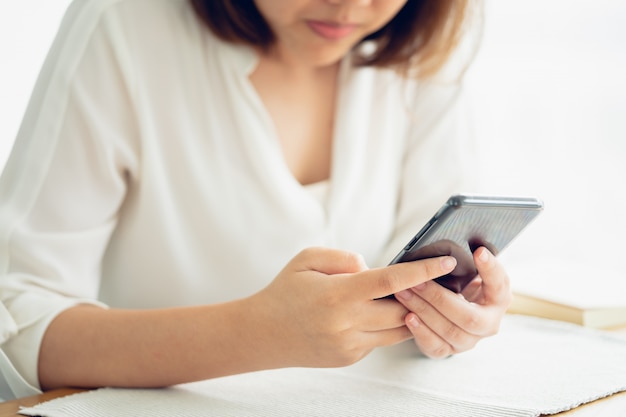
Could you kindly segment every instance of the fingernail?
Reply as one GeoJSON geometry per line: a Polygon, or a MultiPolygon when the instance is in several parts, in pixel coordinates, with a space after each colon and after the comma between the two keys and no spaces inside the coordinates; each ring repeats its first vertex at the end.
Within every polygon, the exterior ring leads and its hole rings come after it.
{"type": "Polygon", "coordinates": [[[408,326],[412,328],[416,328],[420,325],[418,320],[416,316],[413,314],[412,314],[408,317],[407,322],[408,326]]]}
{"type": "Polygon", "coordinates": [[[489,259],[489,255],[490,257],[489,251],[485,248],[483,248],[479,256],[479,260],[484,263],[486,263],[489,259]]]}
{"type": "Polygon", "coordinates": [[[441,267],[446,271],[450,271],[454,269],[457,263],[457,262],[455,258],[450,256],[447,256],[442,258],[441,263],[441,267]]]}

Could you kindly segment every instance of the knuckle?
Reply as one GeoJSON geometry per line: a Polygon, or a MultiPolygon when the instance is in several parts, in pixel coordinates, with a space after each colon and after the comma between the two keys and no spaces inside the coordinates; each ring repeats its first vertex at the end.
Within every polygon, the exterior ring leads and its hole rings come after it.
{"type": "Polygon", "coordinates": [[[360,350],[351,350],[346,352],[345,353],[343,359],[343,365],[346,366],[352,365],[362,359],[366,354],[367,353],[360,350]]]}
{"type": "Polygon", "coordinates": [[[449,356],[453,353],[451,348],[448,344],[440,343],[432,349],[428,351],[430,352],[424,353],[429,357],[435,359],[440,359],[445,358],[449,356]]]}
{"type": "Polygon", "coordinates": [[[479,340],[475,338],[471,338],[464,341],[464,342],[454,346],[453,351],[454,354],[463,352],[468,351],[472,349],[477,345],[478,341],[479,340]]]}
{"type": "Polygon", "coordinates": [[[485,337],[490,337],[494,336],[499,332],[499,328],[495,327],[490,329],[485,333],[485,337]]]}
{"type": "Polygon", "coordinates": [[[429,304],[420,297],[413,297],[412,303],[410,307],[411,307],[411,311],[415,313],[416,315],[420,317],[425,315],[430,308],[431,308],[429,304]]]}
{"type": "Polygon", "coordinates": [[[453,353],[453,347],[446,341],[433,334],[430,336],[425,338],[415,337],[415,343],[420,351],[427,357],[433,359],[437,359],[444,358],[449,356],[453,353]]]}
{"type": "Polygon", "coordinates": [[[346,366],[351,365],[357,362],[365,356],[368,352],[368,350],[361,346],[341,337],[336,342],[334,352],[334,364],[337,366],[346,366]]]}
{"type": "Polygon", "coordinates": [[[305,257],[310,256],[316,253],[318,249],[319,248],[312,247],[308,247],[303,249],[299,252],[298,256],[303,256],[305,257]]]}
{"type": "Polygon", "coordinates": [[[504,309],[507,310],[508,310],[511,305],[513,301],[513,296],[512,292],[509,287],[505,292],[503,298],[503,302],[502,304],[504,309]]]}
{"type": "Polygon", "coordinates": [[[307,247],[300,250],[292,260],[293,261],[302,262],[306,262],[320,257],[323,249],[318,247],[307,247]]]}
{"type": "Polygon", "coordinates": [[[485,328],[485,324],[483,319],[479,311],[475,308],[467,312],[464,316],[462,320],[461,326],[469,333],[474,334],[482,334],[485,328]]]}
{"type": "Polygon", "coordinates": [[[437,258],[430,258],[424,265],[426,275],[430,278],[434,278],[438,277],[442,275],[441,261],[437,258]]]}
{"type": "Polygon", "coordinates": [[[500,279],[496,280],[493,284],[496,288],[498,292],[503,294],[508,293],[512,290],[511,289],[510,279],[507,274],[503,273],[499,275],[500,279]]]}
{"type": "Polygon", "coordinates": [[[389,294],[395,293],[401,289],[401,284],[402,280],[400,275],[396,268],[383,268],[379,277],[378,282],[378,286],[380,290],[385,292],[389,294]]]}
{"type": "Polygon", "coordinates": [[[347,264],[352,266],[359,270],[365,268],[366,264],[365,260],[362,254],[356,252],[346,251],[345,250],[344,254],[346,261],[347,264]]]}
{"type": "Polygon", "coordinates": [[[511,286],[511,281],[509,276],[507,273],[503,273],[502,276],[502,281],[505,288],[505,289],[509,289],[511,286]]]}
{"type": "Polygon", "coordinates": [[[428,258],[415,262],[411,263],[414,264],[416,269],[415,273],[421,275],[424,279],[424,281],[430,280],[438,277],[442,275],[441,262],[438,258],[428,258]]]}
{"type": "Polygon", "coordinates": [[[467,314],[464,318],[464,321],[461,326],[470,334],[484,337],[493,336],[499,332],[500,320],[500,316],[497,317],[493,316],[486,317],[481,314],[481,312],[476,309],[467,314]]]}
{"type": "Polygon", "coordinates": [[[440,286],[434,286],[436,291],[432,291],[430,295],[429,296],[429,302],[434,305],[441,305],[445,303],[446,301],[446,296],[449,295],[445,292],[448,291],[448,290],[440,286]]]}
{"type": "Polygon", "coordinates": [[[481,337],[476,336],[460,327],[450,323],[446,329],[442,333],[442,339],[448,341],[451,348],[451,353],[460,353],[472,349],[477,344],[481,337]]]}
{"type": "Polygon", "coordinates": [[[462,340],[466,333],[459,327],[453,323],[449,322],[442,332],[442,337],[446,340],[455,341],[462,340]]]}
{"type": "Polygon", "coordinates": [[[503,290],[503,291],[508,298],[512,298],[512,290],[511,281],[508,275],[504,273],[502,282],[503,290]]]}
{"type": "Polygon", "coordinates": [[[500,321],[496,321],[494,324],[489,327],[485,333],[485,337],[486,335],[488,337],[496,335],[499,332],[500,328],[500,321]]]}

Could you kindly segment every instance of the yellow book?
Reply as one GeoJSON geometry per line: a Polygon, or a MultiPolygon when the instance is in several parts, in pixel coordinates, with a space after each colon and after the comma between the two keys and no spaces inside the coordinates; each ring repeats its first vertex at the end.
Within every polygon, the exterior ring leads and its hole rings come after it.
{"type": "Polygon", "coordinates": [[[595,328],[626,327],[626,273],[618,269],[610,270],[601,270],[596,266],[569,260],[551,261],[529,261],[522,266],[518,265],[507,269],[510,275],[513,292],[513,300],[508,312],[514,314],[522,314],[569,322],[595,328]]]}
{"type": "Polygon", "coordinates": [[[521,314],[535,316],[550,319],[569,322],[589,327],[598,328],[606,328],[626,326],[626,306],[585,307],[555,302],[544,298],[518,293],[513,293],[513,301],[508,312],[514,314],[521,314]]]}

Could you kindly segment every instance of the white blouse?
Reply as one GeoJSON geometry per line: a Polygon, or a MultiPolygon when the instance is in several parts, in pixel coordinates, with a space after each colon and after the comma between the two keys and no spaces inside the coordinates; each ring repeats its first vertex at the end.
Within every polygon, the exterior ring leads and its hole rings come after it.
{"type": "Polygon", "coordinates": [[[37,360],[40,342],[49,322],[63,310],[78,303],[94,303],[105,307],[148,308],[213,303],[250,295],[268,284],[292,256],[307,246],[326,246],[361,252],[370,266],[386,265],[452,192],[459,192],[471,148],[457,84],[401,80],[393,71],[351,67],[349,58],[342,62],[330,181],[316,191],[298,183],[286,166],[271,118],[248,78],[258,59],[250,48],[220,42],[199,22],[187,0],[77,0],[70,6],[39,77],[13,151],[0,180],[0,397],[26,396],[38,392],[37,360]]]}

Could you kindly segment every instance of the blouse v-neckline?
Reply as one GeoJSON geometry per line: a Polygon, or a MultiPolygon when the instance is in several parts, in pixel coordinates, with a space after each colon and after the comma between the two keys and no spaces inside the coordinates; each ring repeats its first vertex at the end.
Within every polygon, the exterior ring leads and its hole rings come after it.
{"type": "Polygon", "coordinates": [[[253,110],[260,116],[264,130],[263,134],[255,136],[255,139],[266,141],[265,145],[271,149],[271,160],[268,166],[270,170],[279,170],[280,174],[276,178],[289,179],[281,185],[288,188],[293,192],[299,191],[304,192],[323,206],[328,204],[332,196],[332,186],[335,172],[339,169],[338,165],[346,163],[339,150],[346,147],[342,142],[346,139],[337,133],[341,130],[342,118],[346,116],[342,110],[341,103],[344,89],[349,75],[351,64],[349,57],[344,58],[340,63],[337,81],[336,105],[332,133],[332,144],[330,168],[330,175],[328,179],[309,184],[303,184],[298,181],[290,170],[284,157],[274,122],[266,107],[253,84],[250,77],[259,62],[259,56],[253,48],[241,45],[227,45],[226,50],[232,51],[230,54],[237,72],[240,79],[242,92],[251,105],[253,110]]]}

